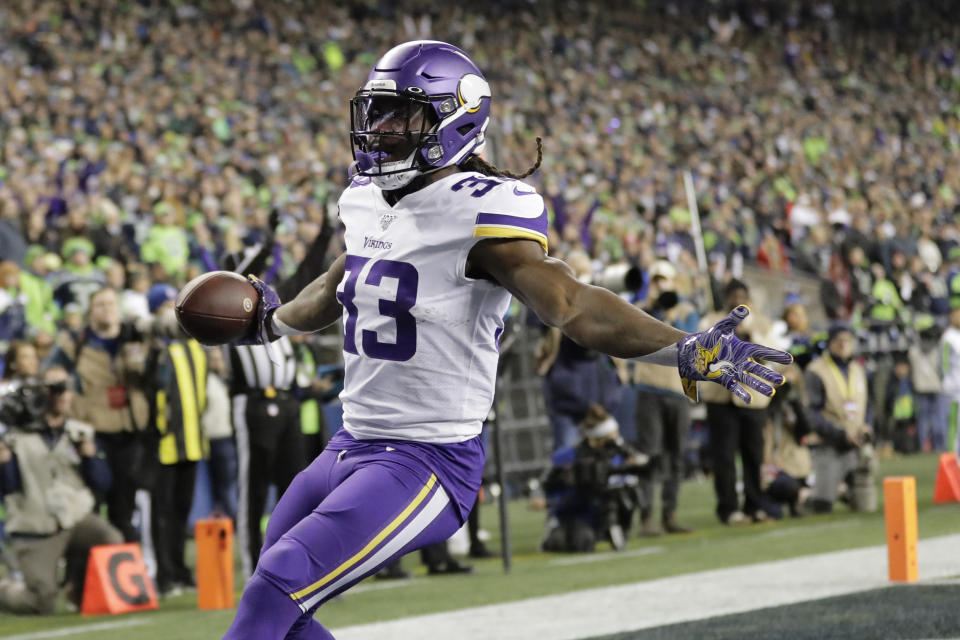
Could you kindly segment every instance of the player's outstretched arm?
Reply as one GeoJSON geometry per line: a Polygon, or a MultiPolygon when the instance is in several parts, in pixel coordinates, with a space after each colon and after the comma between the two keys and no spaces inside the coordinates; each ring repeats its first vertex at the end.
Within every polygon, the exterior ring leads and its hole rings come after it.
{"type": "Polygon", "coordinates": [[[337,287],[344,275],[345,253],[336,259],[328,270],[310,283],[292,300],[280,306],[275,312],[276,319],[289,327],[301,332],[317,331],[331,324],[341,317],[342,307],[336,296],[337,287]]]}
{"type": "Polygon", "coordinates": [[[246,276],[259,294],[257,310],[257,321],[248,335],[236,344],[264,344],[277,339],[282,335],[292,335],[317,331],[336,321],[342,313],[342,308],[336,297],[336,288],[344,274],[345,255],[341,255],[334,261],[329,270],[308,284],[293,300],[282,305],[278,294],[271,287],[254,276],[246,276]]]}
{"type": "Polygon", "coordinates": [[[546,324],[557,327],[580,345],[622,358],[650,357],[650,361],[677,367],[687,395],[696,400],[696,381],[707,380],[721,384],[749,404],[751,397],[747,387],[769,396],[783,381],[782,375],[760,364],[756,360],[788,363],[793,360],[789,354],[739,340],[734,335],[735,328],[748,313],[747,307],[737,307],[729,316],[706,331],[688,334],[659,321],[605,289],[581,283],[564,262],[545,256],[538,243],[526,240],[505,239],[483,241],[472,248],[467,265],[478,275],[487,275],[509,290],[537,314],[546,324]]]}
{"type": "Polygon", "coordinates": [[[576,279],[571,268],[562,261],[546,256],[536,241],[504,239],[479,242],[472,250],[469,257],[470,266],[482,270],[533,310],[544,323],[558,328],[580,345],[622,358],[630,358],[644,356],[676,343],[685,337],[686,333],[659,321],[608,290],[583,283],[576,279]]]}

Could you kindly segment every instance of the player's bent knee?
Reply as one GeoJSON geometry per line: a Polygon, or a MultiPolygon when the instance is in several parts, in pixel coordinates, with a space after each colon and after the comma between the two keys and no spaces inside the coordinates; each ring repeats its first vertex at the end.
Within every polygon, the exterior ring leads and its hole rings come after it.
{"type": "Polygon", "coordinates": [[[316,573],[320,568],[315,558],[302,543],[292,537],[282,537],[261,555],[256,571],[268,580],[289,594],[317,579],[316,573]]]}

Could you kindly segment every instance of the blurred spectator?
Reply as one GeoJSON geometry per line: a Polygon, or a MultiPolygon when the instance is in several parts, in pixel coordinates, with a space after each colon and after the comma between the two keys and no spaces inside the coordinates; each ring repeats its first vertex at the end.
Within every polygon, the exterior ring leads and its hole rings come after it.
{"type": "Polygon", "coordinates": [[[214,512],[225,515],[235,521],[237,514],[237,474],[238,470],[237,451],[234,436],[226,367],[223,354],[224,350],[220,348],[210,348],[206,350],[208,369],[206,387],[206,408],[202,417],[203,434],[209,441],[210,455],[208,463],[214,512]]]}
{"type": "MultiPolygon", "coordinates": [[[[717,498],[716,515],[723,524],[739,524],[749,519],[755,522],[766,519],[762,504],[760,473],[764,452],[763,431],[768,415],[767,408],[769,400],[758,394],[752,394],[752,402],[747,406],[731,393],[718,385],[700,385],[700,399],[706,403],[710,454],[713,463],[714,487],[717,498]],[[736,487],[737,479],[736,455],[740,453],[744,498],[742,511],[736,487]]],[[[710,327],[737,306],[750,303],[749,290],[744,282],[733,279],[724,288],[724,311],[706,315],[700,323],[701,330],[710,327]]],[[[738,337],[761,345],[769,341],[770,325],[764,316],[754,311],[738,328],[738,337]]]]}
{"type": "Polygon", "coordinates": [[[943,393],[948,404],[947,439],[945,444],[960,456],[960,399],[960,305],[951,311],[949,318],[950,323],[943,336],[941,342],[943,369],[943,393]]]}
{"type": "Polygon", "coordinates": [[[83,313],[89,308],[91,296],[106,284],[106,276],[93,264],[94,248],[92,242],[81,236],[76,236],[64,242],[62,251],[63,261],[63,269],[52,277],[51,285],[54,299],[60,308],[66,309],[67,305],[77,305],[83,313]]]}
{"type": "Polygon", "coordinates": [[[13,340],[24,338],[27,326],[26,315],[26,308],[29,302],[26,293],[20,288],[20,270],[14,262],[5,261],[0,263],[0,346],[4,345],[13,340]]]}
{"type": "Polygon", "coordinates": [[[17,340],[10,343],[4,357],[2,374],[0,378],[7,381],[24,381],[35,377],[39,374],[40,362],[35,346],[29,342],[17,340]]]}
{"type": "MultiPolygon", "coordinates": [[[[203,431],[201,420],[206,408],[207,359],[203,349],[195,339],[156,337],[148,355],[145,379],[151,410],[151,433],[155,439],[156,450],[147,452],[146,456],[155,456],[159,463],[151,487],[151,511],[152,541],[156,559],[156,581],[158,592],[163,597],[173,595],[183,588],[196,586],[191,571],[186,565],[185,550],[188,518],[193,500],[197,463],[209,456],[209,444],[203,431]]],[[[170,284],[153,285],[148,294],[150,312],[158,316],[173,316],[177,291],[170,284]]]]}
{"type": "Polygon", "coordinates": [[[764,498],[764,509],[768,515],[778,519],[782,517],[782,505],[787,505],[791,516],[797,517],[802,514],[801,505],[811,470],[810,452],[805,443],[805,437],[809,432],[809,424],[804,406],[804,396],[803,371],[799,365],[793,364],[783,370],[785,381],[770,404],[770,418],[764,429],[764,464],[762,468],[761,484],[764,498]]]}
{"type": "Polygon", "coordinates": [[[166,276],[174,280],[181,280],[185,273],[189,252],[186,230],[175,223],[173,206],[164,201],[157,204],[154,208],[154,223],[150,228],[146,239],[141,248],[141,258],[144,263],[159,263],[163,268],[166,276]]]}
{"type": "Polygon", "coordinates": [[[885,395],[886,403],[884,413],[889,416],[892,421],[891,436],[891,444],[896,451],[902,453],[915,453],[920,446],[917,436],[914,395],[911,378],[910,363],[905,354],[899,353],[894,356],[893,375],[890,377],[885,395]]]}
{"type": "Polygon", "coordinates": [[[320,351],[313,342],[310,335],[290,336],[297,362],[297,386],[301,401],[300,410],[300,422],[306,445],[306,459],[311,460],[321,453],[330,437],[323,414],[323,405],[337,395],[342,388],[342,369],[335,372],[331,371],[321,375],[318,365],[321,356],[320,351]]]}
{"type": "MultiPolygon", "coordinates": [[[[641,526],[640,535],[658,535],[661,531],[657,527],[652,516],[655,502],[654,483],[661,483],[661,501],[660,524],[666,533],[689,533],[690,529],[679,524],[676,519],[680,485],[684,477],[684,446],[690,426],[690,402],[683,392],[679,377],[660,366],[641,362],[633,362],[633,381],[636,394],[636,447],[655,461],[653,472],[640,479],[637,487],[641,526]]],[[[685,331],[695,331],[700,317],[692,305],[678,296],[673,278],[674,270],[671,264],[663,262],[653,265],[657,268],[651,278],[645,310],[655,317],[685,331]]]]}
{"type": "Polygon", "coordinates": [[[426,566],[428,575],[458,574],[473,573],[474,569],[472,565],[462,563],[450,554],[447,541],[443,541],[421,548],[420,553],[422,561],[426,566]]]}
{"type": "MultiPolygon", "coordinates": [[[[538,344],[534,362],[538,374],[544,376],[544,391],[545,403],[552,430],[554,451],[573,446],[581,439],[577,425],[586,418],[589,407],[593,404],[598,404],[612,414],[620,401],[622,390],[615,370],[607,356],[581,347],[565,336],[557,328],[545,328],[545,333],[538,344]]],[[[591,264],[586,254],[576,250],[566,258],[579,279],[591,279],[591,264]]]]}
{"type": "Polygon", "coordinates": [[[620,400],[622,391],[615,369],[607,356],[581,347],[554,328],[548,328],[540,343],[538,372],[544,376],[544,393],[546,407],[552,430],[554,450],[573,446],[580,440],[577,424],[586,417],[590,404],[598,404],[610,412],[614,411],[620,400]]]}
{"type": "Polygon", "coordinates": [[[74,412],[77,417],[93,425],[98,434],[114,479],[106,500],[110,522],[121,531],[126,541],[138,541],[140,537],[132,522],[136,489],[149,487],[149,480],[143,476],[149,454],[145,447],[144,434],[149,422],[150,408],[144,389],[144,379],[147,351],[147,332],[130,322],[121,322],[117,293],[112,288],[102,288],[91,296],[87,325],[76,335],[64,331],[57,339],[57,350],[51,358],[73,372],[80,385],[74,404],[74,412]]]}
{"type": "Polygon", "coordinates": [[[147,294],[151,286],[150,278],[145,268],[138,266],[130,269],[127,274],[127,285],[121,296],[121,303],[122,317],[126,320],[139,318],[146,319],[150,317],[149,306],[147,294]]]}
{"type": "Polygon", "coordinates": [[[28,251],[25,258],[26,268],[21,270],[19,276],[19,287],[26,297],[25,317],[28,327],[33,330],[46,332],[51,335],[56,334],[56,326],[55,322],[59,314],[58,310],[54,302],[52,289],[46,280],[49,270],[49,254],[45,254],[42,247],[34,245],[28,251]]]}
{"type": "Polygon", "coordinates": [[[828,337],[828,351],[808,366],[805,375],[806,399],[812,433],[808,437],[815,480],[810,501],[811,509],[818,513],[830,512],[843,483],[848,491],[845,497],[853,508],[866,509],[869,504],[859,504],[855,498],[855,471],[868,469],[872,452],[869,441],[871,431],[866,423],[867,394],[866,375],[860,364],[853,360],[856,343],[850,324],[836,322],[831,325],[828,337]]]}
{"type": "Polygon", "coordinates": [[[72,605],[79,607],[83,593],[88,553],[91,547],[103,544],[116,544],[123,541],[122,534],[94,513],[95,493],[104,493],[111,481],[109,467],[97,449],[92,426],[69,417],[73,393],[69,374],[62,367],[51,367],[44,372],[41,390],[47,397],[45,411],[40,415],[6,426],[9,430],[0,441],[0,490],[6,511],[5,529],[9,537],[10,551],[23,577],[22,582],[8,578],[0,579],[0,610],[13,613],[50,615],[54,613],[59,589],[58,564],[65,559],[67,594],[72,605]]]}
{"type": "Polygon", "coordinates": [[[785,308],[782,318],[785,325],[784,349],[793,355],[795,363],[803,370],[807,366],[813,357],[814,353],[814,346],[809,324],[808,316],[805,306],[799,303],[792,303],[785,308]]]}

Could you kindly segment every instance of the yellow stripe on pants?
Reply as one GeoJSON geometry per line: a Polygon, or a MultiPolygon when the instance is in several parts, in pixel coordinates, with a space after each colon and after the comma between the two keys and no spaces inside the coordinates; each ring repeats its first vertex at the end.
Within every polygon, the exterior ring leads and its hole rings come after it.
{"type": "Polygon", "coordinates": [[[424,500],[436,483],[437,479],[435,474],[431,474],[429,480],[417,495],[397,517],[382,530],[365,546],[357,553],[319,580],[305,588],[291,594],[291,599],[298,600],[332,581],[355,565],[376,548],[379,544],[402,524],[424,500]]]}

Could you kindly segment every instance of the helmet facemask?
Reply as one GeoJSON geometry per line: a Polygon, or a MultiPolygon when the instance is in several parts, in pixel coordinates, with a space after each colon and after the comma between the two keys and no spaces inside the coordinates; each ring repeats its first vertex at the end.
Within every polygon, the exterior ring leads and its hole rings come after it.
{"type": "Polygon", "coordinates": [[[375,185],[384,190],[392,190],[404,187],[416,177],[433,169],[424,160],[422,150],[436,140],[436,117],[434,108],[428,99],[394,92],[379,92],[361,91],[351,101],[351,132],[356,170],[359,174],[370,178],[375,185]]]}

